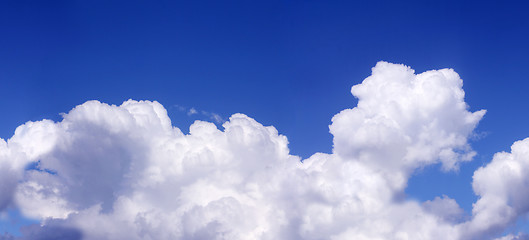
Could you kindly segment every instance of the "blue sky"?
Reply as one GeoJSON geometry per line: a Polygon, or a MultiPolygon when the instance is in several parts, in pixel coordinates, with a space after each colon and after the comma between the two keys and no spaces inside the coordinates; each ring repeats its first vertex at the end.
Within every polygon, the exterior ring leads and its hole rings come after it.
{"type": "MultiPolygon", "coordinates": [[[[225,119],[235,113],[244,113],[264,125],[272,125],[282,134],[288,137],[290,153],[306,158],[317,152],[331,153],[333,137],[329,132],[332,117],[343,109],[356,107],[357,100],[350,93],[351,86],[361,83],[378,61],[405,64],[419,73],[434,69],[453,68],[464,81],[465,99],[470,111],[487,110],[469,143],[477,153],[472,162],[462,164],[459,171],[443,173],[438,163],[415,171],[409,182],[406,192],[408,198],[425,201],[444,194],[455,199],[469,215],[477,198],[471,189],[472,175],[477,168],[490,162],[494,153],[509,150],[513,142],[528,137],[529,99],[529,20],[527,3],[508,1],[272,1],[194,1],[188,2],[158,1],[92,1],[1,1],[0,9],[0,138],[7,139],[12,136],[16,127],[28,121],[38,121],[43,119],[62,120],[60,115],[89,100],[94,100],[117,105],[129,99],[158,101],[166,108],[173,125],[187,132],[190,124],[197,119],[212,121],[211,114],[217,114],[225,119]],[[198,110],[199,114],[187,115],[190,108],[198,110]]],[[[17,234],[16,227],[7,220],[0,220],[0,230],[17,234]]],[[[10,219],[19,219],[14,212],[10,219]]]]}

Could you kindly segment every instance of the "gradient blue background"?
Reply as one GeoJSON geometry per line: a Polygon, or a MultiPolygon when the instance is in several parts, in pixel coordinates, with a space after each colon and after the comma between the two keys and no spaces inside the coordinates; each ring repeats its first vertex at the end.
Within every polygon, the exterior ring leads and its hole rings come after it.
{"type": "MultiPolygon", "coordinates": [[[[116,105],[130,98],[138,100],[157,100],[167,108],[174,125],[186,132],[189,126],[199,115],[188,116],[178,106],[216,113],[225,118],[240,111],[267,125],[272,125],[289,138],[291,152],[306,158],[316,152],[331,152],[332,136],[327,132],[331,117],[342,109],[355,107],[356,101],[350,93],[350,87],[370,75],[371,68],[380,60],[409,65],[419,73],[430,69],[453,68],[463,77],[467,101],[472,111],[487,109],[487,113],[477,129],[478,137],[471,143],[478,154],[473,162],[463,165],[458,173],[441,173],[438,166],[428,167],[416,173],[409,183],[408,197],[423,201],[445,194],[455,199],[470,215],[471,205],[476,199],[470,186],[473,170],[490,161],[495,152],[508,150],[513,142],[529,136],[529,22],[528,3],[508,1],[187,1],[0,1],[0,138],[10,138],[16,127],[29,120],[53,119],[60,120],[60,114],[86,101],[95,99],[116,105]]],[[[14,208],[0,216],[0,232],[18,233],[18,228],[33,221],[24,219],[14,208]]]]}

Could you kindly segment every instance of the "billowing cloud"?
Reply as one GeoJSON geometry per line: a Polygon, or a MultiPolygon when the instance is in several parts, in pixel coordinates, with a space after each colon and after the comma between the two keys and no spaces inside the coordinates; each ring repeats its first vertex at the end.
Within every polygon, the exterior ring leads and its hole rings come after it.
{"type": "MultiPolygon", "coordinates": [[[[344,110],[333,117],[330,130],[334,137],[332,154],[317,153],[304,160],[289,153],[288,139],[271,126],[265,126],[243,114],[235,114],[218,129],[213,123],[198,121],[191,125],[188,135],[173,126],[163,106],[157,102],[129,100],[118,106],[92,101],[80,105],[64,115],[61,122],[44,121],[26,123],[18,128],[12,138],[0,141],[1,208],[13,202],[25,215],[42,220],[40,225],[26,227],[22,239],[30,236],[51,236],[90,239],[493,239],[528,210],[527,198],[529,177],[529,140],[514,143],[512,153],[498,153],[490,164],[476,171],[473,186],[480,198],[474,207],[471,219],[467,219],[456,201],[445,195],[422,203],[405,199],[404,194],[408,179],[413,171],[428,165],[441,163],[445,171],[456,170],[461,162],[470,161],[475,154],[468,143],[468,138],[486,111],[470,112],[464,98],[461,79],[453,70],[447,69],[416,74],[407,66],[380,62],[373,69],[373,74],[351,90],[358,99],[358,107],[344,110]],[[34,167],[24,170],[28,163],[34,163],[34,167]]],[[[524,239],[524,234],[511,235],[502,239],[524,239]]]]}
{"type": "MultiPolygon", "coordinates": [[[[475,192],[481,198],[474,204],[473,211],[474,219],[467,224],[469,234],[479,233],[485,236],[491,232],[501,231],[514,222],[520,217],[526,215],[529,211],[529,170],[529,137],[524,140],[515,142],[512,146],[510,153],[504,152],[496,153],[493,158],[492,162],[487,165],[476,170],[473,177],[473,188],[475,192]]],[[[518,236],[511,239],[527,239],[527,236],[518,236]]]]}

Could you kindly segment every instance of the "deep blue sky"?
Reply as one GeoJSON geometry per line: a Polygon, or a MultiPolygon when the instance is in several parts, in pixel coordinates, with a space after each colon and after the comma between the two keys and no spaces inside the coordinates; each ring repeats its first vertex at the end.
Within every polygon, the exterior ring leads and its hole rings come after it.
{"type": "Polygon", "coordinates": [[[409,65],[418,72],[449,67],[454,69],[462,76],[470,110],[488,109],[487,114],[478,128],[481,137],[471,144],[479,154],[472,163],[463,165],[459,173],[438,173],[438,167],[426,168],[410,181],[409,197],[425,200],[444,194],[454,198],[468,211],[475,200],[470,185],[472,173],[478,167],[490,161],[493,153],[509,149],[512,142],[529,136],[529,93],[529,5],[520,2],[454,1],[212,1],[0,1],[0,137],[9,139],[17,126],[29,120],[60,119],[60,114],[88,100],[95,99],[116,105],[130,98],[138,100],[157,100],[167,108],[175,126],[185,131],[196,118],[178,110],[178,106],[216,113],[227,119],[233,113],[242,112],[267,125],[273,125],[290,139],[291,153],[306,157],[318,151],[331,152],[332,138],[328,131],[331,118],[342,109],[354,107],[357,102],[350,93],[350,87],[368,77],[372,67],[380,60],[409,65]]]}

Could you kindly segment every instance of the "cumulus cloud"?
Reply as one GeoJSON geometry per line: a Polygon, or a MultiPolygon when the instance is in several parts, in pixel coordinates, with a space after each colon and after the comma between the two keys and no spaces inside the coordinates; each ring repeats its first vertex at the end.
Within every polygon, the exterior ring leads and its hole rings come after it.
{"type": "MultiPolygon", "coordinates": [[[[464,98],[461,79],[453,70],[445,69],[417,74],[407,66],[380,62],[373,69],[372,75],[350,90],[358,100],[358,107],[344,110],[333,117],[330,132],[334,135],[332,154],[317,153],[304,160],[289,153],[288,139],[271,126],[265,126],[243,114],[234,114],[219,128],[211,122],[197,121],[190,126],[189,135],[173,127],[164,107],[157,102],[129,100],[118,106],[92,101],[79,105],[66,114],[60,122],[47,121],[29,122],[19,127],[12,138],[0,141],[1,207],[14,202],[25,215],[42,220],[41,224],[27,227],[21,239],[55,237],[91,239],[482,239],[493,238],[529,208],[526,199],[529,165],[529,140],[514,144],[512,153],[499,153],[491,163],[475,172],[473,188],[481,198],[475,205],[472,218],[467,220],[454,198],[443,196],[421,203],[403,198],[408,179],[413,171],[428,165],[440,163],[445,171],[457,169],[460,163],[471,160],[475,153],[468,144],[468,138],[486,111],[470,112],[464,98]],[[28,163],[34,163],[36,167],[23,170],[28,163]]],[[[506,235],[506,239],[522,239],[523,235],[506,235]]]]}
{"type": "MultiPolygon", "coordinates": [[[[466,224],[468,227],[468,234],[475,235],[475,232],[486,236],[488,233],[501,231],[506,227],[512,224],[520,217],[526,215],[529,211],[529,178],[529,138],[513,143],[510,153],[504,152],[496,153],[493,158],[492,162],[487,165],[476,170],[473,177],[473,189],[480,199],[474,204],[473,211],[474,219],[470,222],[466,224]]],[[[525,234],[506,239],[528,239],[525,234]]]]}
{"type": "Polygon", "coordinates": [[[372,75],[366,79],[361,84],[353,86],[351,91],[359,100],[357,108],[345,110],[333,117],[333,123],[330,127],[331,132],[334,136],[334,152],[347,158],[366,162],[377,168],[386,168],[390,171],[397,171],[409,172],[418,167],[434,163],[440,161],[445,170],[457,169],[459,162],[471,160],[475,153],[468,147],[467,138],[485,113],[484,109],[473,113],[467,111],[468,107],[464,100],[464,92],[462,88],[462,81],[456,72],[450,69],[444,69],[437,71],[429,71],[421,74],[415,75],[413,70],[405,66],[380,62],[373,70],[372,75]]]}

